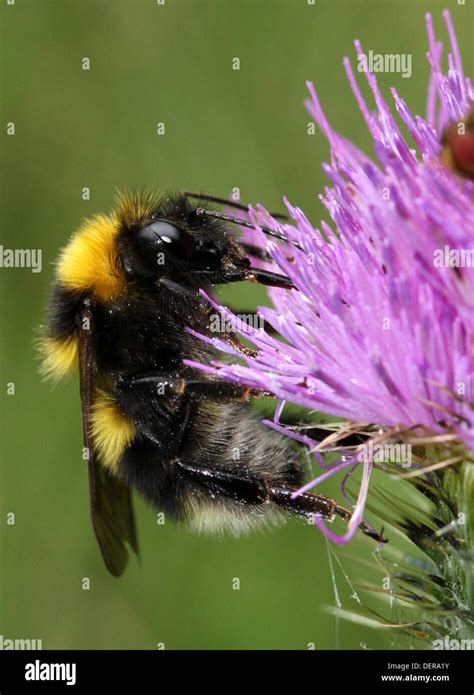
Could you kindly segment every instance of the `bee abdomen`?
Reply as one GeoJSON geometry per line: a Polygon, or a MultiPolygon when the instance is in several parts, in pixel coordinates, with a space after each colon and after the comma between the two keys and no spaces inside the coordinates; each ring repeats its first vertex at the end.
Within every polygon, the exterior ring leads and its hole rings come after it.
{"type": "Polygon", "coordinates": [[[164,511],[172,520],[185,522],[195,531],[216,534],[227,532],[236,535],[247,532],[260,525],[273,524],[282,519],[282,510],[272,501],[270,492],[273,484],[297,485],[301,482],[303,474],[301,463],[283,438],[262,426],[257,419],[248,412],[247,406],[218,404],[205,401],[200,403],[198,411],[189,423],[182,446],[167,459],[163,457],[164,451],[150,441],[136,441],[125,453],[120,466],[121,473],[127,482],[134,485],[144,497],[160,511],[164,511]]]}

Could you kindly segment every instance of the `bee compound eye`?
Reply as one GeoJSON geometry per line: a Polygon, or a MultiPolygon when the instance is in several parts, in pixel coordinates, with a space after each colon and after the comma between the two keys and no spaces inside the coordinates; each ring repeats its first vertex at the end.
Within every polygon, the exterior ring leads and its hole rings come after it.
{"type": "Polygon", "coordinates": [[[163,250],[169,250],[178,258],[186,260],[192,257],[195,251],[196,246],[194,238],[184,230],[165,220],[156,220],[140,230],[139,235],[140,241],[144,242],[147,247],[154,248],[158,246],[163,250]]]}

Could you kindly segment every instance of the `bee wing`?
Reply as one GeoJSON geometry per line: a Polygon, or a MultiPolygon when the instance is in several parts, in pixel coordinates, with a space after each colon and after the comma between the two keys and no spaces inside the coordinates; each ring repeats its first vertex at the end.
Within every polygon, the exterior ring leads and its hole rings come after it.
{"type": "Polygon", "coordinates": [[[138,554],[138,544],[130,490],[123,482],[97,463],[93,453],[90,424],[92,392],[92,351],[91,346],[92,320],[91,309],[87,307],[81,317],[82,323],[79,340],[80,391],[81,396],[84,445],[88,452],[88,471],[91,512],[93,527],[105,564],[112,575],[117,576],[122,574],[127,564],[128,554],[125,541],[129,543],[133,550],[138,554]]]}
{"type": "Polygon", "coordinates": [[[112,575],[119,576],[123,573],[128,561],[128,552],[125,544],[126,540],[138,555],[138,544],[130,490],[121,481],[95,462],[93,458],[89,462],[89,483],[92,520],[95,533],[105,564],[112,575]]]}

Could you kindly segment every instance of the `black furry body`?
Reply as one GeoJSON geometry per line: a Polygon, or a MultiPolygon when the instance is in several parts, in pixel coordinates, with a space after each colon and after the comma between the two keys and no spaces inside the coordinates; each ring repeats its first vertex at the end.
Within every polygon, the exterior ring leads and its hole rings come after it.
{"type": "MultiPolygon", "coordinates": [[[[189,390],[168,395],[168,379],[210,381],[203,372],[182,365],[184,357],[206,363],[214,356],[212,348],[185,332],[185,327],[191,327],[209,336],[209,309],[200,297],[187,301],[184,312],[182,300],[165,287],[149,289],[132,308],[129,303],[124,308],[117,305],[102,325],[95,342],[99,369],[105,378],[111,377],[111,388],[123,412],[133,420],[140,435],[124,455],[119,467],[119,474],[160,510],[174,518],[192,520],[195,502],[232,512],[244,521],[246,506],[255,507],[249,512],[257,518],[267,510],[247,495],[239,493],[239,479],[247,477],[297,484],[301,477],[300,467],[281,437],[265,430],[250,412],[247,404],[233,402],[225,393],[215,399],[189,390]],[[228,485],[227,495],[221,495],[215,484],[204,485],[186,472],[187,466],[232,474],[236,480],[228,485]],[[144,383],[131,383],[143,374],[156,380],[144,383]],[[164,394],[156,392],[164,384],[164,394]]],[[[229,526],[223,513],[222,527],[229,526]]],[[[234,525],[233,519],[229,518],[230,527],[234,525]]]]}
{"type": "MultiPolygon", "coordinates": [[[[110,395],[122,413],[134,423],[136,436],[117,464],[115,473],[126,485],[135,487],[155,508],[174,520],[184,520],[199,530],[219,532],[225,529],[236,534],[266,520],[272,521],[279,516],[267,489],[275,485],[298,485],[303,477],[301,465],[284,438],[262,426],[244,401],[245,390],[225,384],[206,395],[206,384],[217,381],[205,373],[182,365],[185,358],[207,363],[216,356],[214,349],[185,331],[187,326],[209,336],[210,306],[198,293],[199,286],[210,292],[212,285],[201,276],[194,276],[180,263],[167,262],[164,283],[138,251],[133,240],[134,229],[124,222],[118,236],[119,256],[125,267],[134,268],[128,273],[125,291],[107,301],[97,299],[94,295],[55,285],[50,302],[49,333],[55,337],[66,337],[79,328],[82,304],[87,301],[92,319],[90,338],[93,388],[110,395]],[[195,390],[180,385],[199,381],[195,390]]],[[[217,220],[188,224],[192,210],[184,196],[170,197],[153,216],[170,221],[220,243],[219,253],[232,252],[234,265],[246,268],[246,260],[237,244],[217,220]]],[[[213,271],[213,284],[224,280],[232,260],[213,271]]]]}
{"type": "MultiPolygon", "coordinates": [[[[298,484],[303,476],[300,464],[283,438],[263,427],[245,403],[231,402],[241,398],[237,390],[212,400],[198,392],[171,393],[167,385],[170,380],[211,381],[204,373],[182,365],[184,357],[205,363],[216,356],[212,347],[185,332],[186,326],[208,335],[210,308],[199,295],[187,297],[185,307],[180,296],[165,286],[129,288],[129,293],[106,304],[92,302],[92,349],[95,359],[93,380],[96,387],[109,393],[119,405],[121,411],[134,422],[138,436],[125,452],[116,472],[128,485],[132,485],[159,510],[176,520],[190,520],[195,507],[190,500],[203,505],[209,504],[223,512],[222,527],[237,532],[239,519],[244,527],[271,511],[251,496],[239,493],[239,479],[249,477],[272,482],[298,484]],[[220,471],[236,476],[235,486],[228,485],[227,495],[221,495],[215,485],[205,486],[186,473],[187,466],[220,471]],[[144,377],[154,379],[144,383],[135,381],[144,377]],[[233,516],[225,519],[225,511],[232,512],[233,516]],[[184,465],[178,467],[176,458],[184,465]],[[252,517],[246,519],[246,510],[252,517]]],[[[65,330],[76,321],[82,298],[67,290],[56,290],[55,303],[60,306],[65,330]]],[[[56,313],[55,324],[59,329],[59,317],[56,313]]]]}

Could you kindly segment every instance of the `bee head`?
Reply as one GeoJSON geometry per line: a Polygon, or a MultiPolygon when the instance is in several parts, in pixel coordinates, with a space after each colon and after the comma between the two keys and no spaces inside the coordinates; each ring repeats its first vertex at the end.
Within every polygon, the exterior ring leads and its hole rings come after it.
{"type": "Polygon", "coordinates": [[[129,199],[123,199],[118,211],[121,228],[119,242],[124,270],[129,277],[137,282],[154,283],[165,277],[192,289],[245,279],[251,265],[241,246],[220,220],[210,219],[199,214],[199,209],[191,205],[186,197],[179,194],[155,201],[146,208],[129,199]]]}

